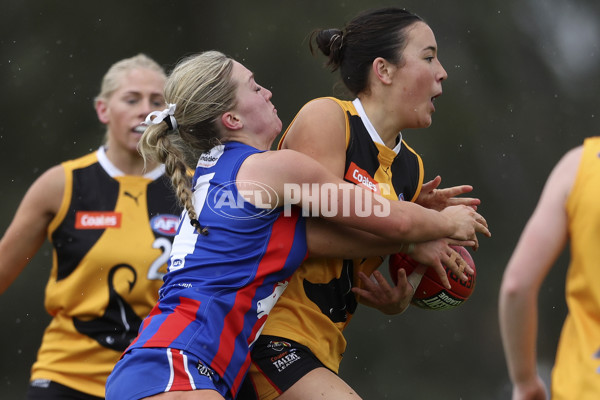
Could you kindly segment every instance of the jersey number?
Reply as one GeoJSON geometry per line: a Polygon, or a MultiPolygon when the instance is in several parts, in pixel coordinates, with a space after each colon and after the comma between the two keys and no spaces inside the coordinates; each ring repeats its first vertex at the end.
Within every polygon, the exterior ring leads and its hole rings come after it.
{"type": "Polygon", "coordinates": [[[167,263],[171,250],[172,245],[171,241],[163,237],[158,237],[153,243],[152,247],[156,249],[161,249],[161,254],[155,260],[151,265],[148,271],[147,278],[150,280],[162,280],[165,273],[158,270],[167,263]]]}

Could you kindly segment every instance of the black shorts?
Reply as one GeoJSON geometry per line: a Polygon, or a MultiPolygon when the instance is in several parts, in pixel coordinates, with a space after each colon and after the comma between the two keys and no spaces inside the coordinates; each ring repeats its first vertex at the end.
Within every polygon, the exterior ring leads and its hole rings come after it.
{"type": "Polygon", "coordinates": [[[29,382],[26,398],[28,400],[103,400],[102,397],[93,396],[73,389],[53,381],[39,379],[29,382]]]}
{"type": "Polygon", "coordinates": [[[238,400],[250,400],[269,397],[263,394],[273,389],[280,394],[287,390],[309,372],[320,367],[326,368],[311,351],[308,347],[288,339],[280,337],[261,335],[255,343],[252,352],[252,366],[240,390],[238,400]],[[267,381],[270,388],[265,387],[267,381]]]}

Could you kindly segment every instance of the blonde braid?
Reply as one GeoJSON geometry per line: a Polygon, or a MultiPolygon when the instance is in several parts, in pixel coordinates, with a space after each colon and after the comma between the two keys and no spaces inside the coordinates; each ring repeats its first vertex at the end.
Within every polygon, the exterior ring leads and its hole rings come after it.
{"type": "MultiPolygon", "coordinates": [[[[178,151],[176,146],[171,146],[171,151],[167,152],[167,156],[164,161],[167,176],[170,176],[172,185],[175,189],[177,197],[188,213],[190,222],[199,233],[205,237],[208,233],[208,228],[200,226],[193,202],[193,195],[191,185],[191,179],[185,160],[185,156],[178,151]]],[[[168,137],[159,138],[159,143],[166,142],[170,142],[168,137]]]]}
{"type": "Polygon", "coordinates": [[[170,179],[178,200],[188,213],[191,223],[200,234],[204,235],[208,235],[208,229],[200,226],[193,202],[193,195],[191,185],[191,179],[186,162],[186,158],[180,147],[184,142],[175,135],[170,135],[167,131],[167,123],[148,127],[144,133],[139,143],[138,147],[145,163],[151,160],[165,165],[165,173],[170,179]]]}

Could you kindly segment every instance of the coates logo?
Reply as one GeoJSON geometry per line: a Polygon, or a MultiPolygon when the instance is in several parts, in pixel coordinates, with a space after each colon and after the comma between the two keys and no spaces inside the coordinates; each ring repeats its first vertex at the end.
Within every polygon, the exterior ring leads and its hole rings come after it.
{"type": "Polygon", "coordinates": [[[154,232],[167,236],[175,236],[179,222],[179,218],[174,215],[164,214],[160,214],[153,217],[150,222],[151,227],[154,232]]]}
{"type": "Polygon", "coordinates": [[[75,228],[78,229],[95,229],[118,228],[121,226],[121,213],[117,212],[99,211],[79,211],[76,213],[75,228]]]}
{"type": "Polygon", "coordinates": [[[253,181],[231,181],[222,184],[216,187],[211,187],[207,194],[207,203],[210,209],[215,213],[230,219],[245,220],[257,218],[270,214],[275,210],[271,206],[278,203],[278,194],[274,189],[264,183],[253,181]],[[254,207],[246,207],[246,201],[249,201],[254,207]],[[246,209],[244,214],[236,211],[246,209]]]}
{"type": "Polygon", "coordinates": [[[369,173],[364,170],[360,168],[352,161],[349,167],[344,178],[348,181],[352,182],[358,185],[366,188],[380,195],[380,190],[378,185],[376,181],[371,177],[369,173]]]}

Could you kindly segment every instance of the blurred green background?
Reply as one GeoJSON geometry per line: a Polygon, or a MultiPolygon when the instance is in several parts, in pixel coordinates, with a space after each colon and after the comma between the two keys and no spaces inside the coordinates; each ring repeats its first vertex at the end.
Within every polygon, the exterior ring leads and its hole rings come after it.
{"type": "MultiPolygon", "coordinates": [[[[458,309],[434,312],[411,308],[402,315],[390,317],[362,306],[347,332],[349,345],[340,373],[365,399],[427,399],[480,400],[509,398],[510,389],[502,352],[497,319],[497,295],[502,273],[521,231],[535,205],[548,173],[563,153],[598,132],[600,4],[593,0],[414,0],[398,1],[320,0],[190,1],[182,0],[76,1],[5,0],[0,15],[0,232],[4,232],[28,186],[48,167],[97,149],[103,138],[103,127],[98,123],[92,104],[104,72],[116,60],[144,52],[170,70],[180,57],[208,49],[219,49],[253,69],[259,83],[273,91],[273,101],[286,127],[300,107],[312,97],[343,93],[337,85],[337,76],[322,67],[325,58],[310,55],[306,38],[313,28],[343,27],[344,23],[364,9],[389,5],[405,7],[425,18],[436,34],[440,59],[449,74],[442,97],[437,99],[433,125],[425,130],[403,132],[405,140],[423,156],[427,181],[440,173],[443,186],[472,183],[494,237],[483,240],[474,258],[478,268],[477,287],[471,299],[458,309]]],[[[31,365],[48,319],[43,307],[43,294],[51,263],[50,248],[47,244],[0,299],[0,399],[23,399],[31,365]]],[[[569,254],[564,254],[545,282],[540,298],[539,363],[544,379],[548,380],[560,329],[565,313],[563,282],[569,254]]]]}

